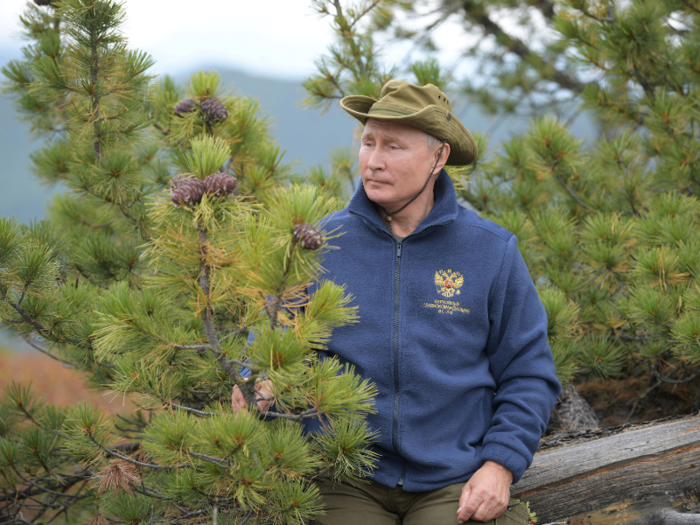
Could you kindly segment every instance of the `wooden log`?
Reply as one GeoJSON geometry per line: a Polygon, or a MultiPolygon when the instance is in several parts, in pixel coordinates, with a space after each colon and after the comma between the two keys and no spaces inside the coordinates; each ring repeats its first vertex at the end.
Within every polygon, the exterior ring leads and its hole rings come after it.
{"type": "Polygon", "coordinates": [[[537,453],[531,467],[511,490],[513,496],[528,501],[542,523],[566,521],[573,524],[598,523],[622,523],[618,518],[625,514],[625,523],[673,523],[669,519],[676,518],[675,523],[696,523],[696,521],[678,521],[678,519],[691,519],[689,514],[680,516],[659,514],[660,510],[700,496],[700,418],[689,418],[620,432],[611,436],[584,442],[553,447],[537,453]]]}

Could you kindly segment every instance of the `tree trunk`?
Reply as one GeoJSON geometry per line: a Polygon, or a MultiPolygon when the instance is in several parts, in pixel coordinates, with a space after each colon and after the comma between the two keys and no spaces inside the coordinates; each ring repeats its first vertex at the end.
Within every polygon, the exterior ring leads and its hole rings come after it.
{"type": "Polygon", "coordinates": [[[559,433],[543,441],[531,467],[511,490],[513,496],[529,501],[541,524],[560,522],[579,525],[648,524],[668,525],[700,523],[700,507],[697,503],[700,492],[700,418],[692,418],[638,426],[633,429],[624,428],[559,433]],[[676,510],[664,510],[672,507],[676,510]]]}
{"type": "Polygon", "coordinates": [[[568,431],[589,428],[593,429],[600,428],[601,424],[593,409],[581,395],[572,383],[568,388],[563,389],[550,416],[550,421],[546,431],[549,433],[553,432],[568,431]]]}

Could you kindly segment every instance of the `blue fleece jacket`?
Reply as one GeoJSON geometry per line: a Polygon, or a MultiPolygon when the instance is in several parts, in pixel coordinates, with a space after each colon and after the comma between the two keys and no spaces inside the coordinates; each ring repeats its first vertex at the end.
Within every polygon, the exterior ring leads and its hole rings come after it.
{"type": "Polygon", "coordinates": [[[374,449],[382,456],[372,477],[379,483],[393,488],[401,481],[406,491],[426,491],[465,481],[488,459],[508,467],[517,482],[531,462],[560,389],[547,336],[547,317],[513,234],[459,205],[449,176],[443,171],[435,182],[435,206],[416,230],[401,242],[395,241],[360,185],[348,207],[330,216],[324,226],[328,230],[340,229],[344,234],[332,242],[341,249],[328,251],[325,256],[326,278],[345,285],[359,307],[360,323],[335,329],[328,352],[355,366],[357,373],[375,382],[379,392],[375,402],[377,413],[369,416],[369,425],[380,434],[374,449]]]}

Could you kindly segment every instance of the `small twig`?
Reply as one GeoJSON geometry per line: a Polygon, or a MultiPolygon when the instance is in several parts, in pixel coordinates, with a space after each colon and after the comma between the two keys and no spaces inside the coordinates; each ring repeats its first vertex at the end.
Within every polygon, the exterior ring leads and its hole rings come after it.
{"type": "MultiPolygon", "coordinates": [[[[367,6],[355,19],[349,26],[350,31],[359,21],[373,9],[382,2],[380,1],[382,0],[373,0],[372,3],[367,6]]],[[[338,5],[337,3],[336,6],[338,5]]]]}
{"type": "Polygon", "coordinates": [[[188,451],[188,455],[195,457],[224,468],[230,468],[229,464],[218,458],[215,458],[204,454],[188,451]]]}
{"type": "Polygon", "coordinates": [[[81,499],[86,496],[81,496],[63,493],[54,491],[45,487],[43,487],[35,483],[30,479],[24,477],[18,469],[13,465],[12,466],[13,469],[22,480],[28,483],[41,491],[45,492],[62,497],[77,499],[81,499]]]}
{"type": "Polygon", "coordinates": [[[166,129],[163,128],[163,127],[156,123],[153,123],[154,128],[161,132],[164,136],[167,136],[170,132],[170,128],[166,129]]]}
{"type": "Polygon", "coordinates": [[[694,11],[698,13],[700,13],[700,9],[694,6],[686,0],[681,0],[681,1],[685,6],[694,11]]]}
{"type": "Polygon", "coordinates": [[[661,380],[657,380],[657,382],[651,386],[641,395],[636,398],[632,407],[625,420],[625,424],[628,424],[632,417],[640,401],[650,394],[654,390],[661,384],[661,380]]]}
{"type": "Polygon", "coordinates": [[[275,397],[265,397],[260,390],[255,389],[255,392],[258,397],[257,398],[260,402],[260,400],[265,401],[270,401],[275,399],[275,397]]]}
{"type": "Polygon", "coordinates": [[[563,187],[576,202],[586,210],[591,211],[591,208],[582,201],[571,188],[570,188],[559,174],[555,174],[557,179],[563,187]]]}
{"type": "Polygon", "coordinates": [[[158,498],[169,502],[181,512],[186,515],[188,511],[176,504],[172,498],[169,498],[150,486],[146,486],[142,484],[142,489],[143,490],[139,491],[137,486],[134,486],[134,489],[138,492],[144,495],[151,497],[154,495],[158,498]]]}
{"type": "Polygon", "coordinates": [[[171,407],[188,412],[196,414],[202,416],[207,416],[209,417],[218,415],[214,413],[199,410],[189,407],[187,407],[168,401],[162,399],[162,401],[168,403],[171,407]]]}
{"type": "Polygon", "coordinates": [[[92,433],[88,433],[90,440],[98,446],[102,450],[108,454],[138,466],[149,468],[157,469],[170,470],[180,468],[189,468],[193,466],[189,463],[185,463],[173,466],[165,466],[154,464],[140,462],[117,452],[104,446],[95,439],[92,433]]]}
{"type": "Polygon", "coordinates": [[[174,343],[167,343],[172,347],[179,350],[208,350],[213,348],[210,344],[190,345],[182,345],[174,343]]]}
{"type": "Polygon", "coordinates": [[[700,374],[700,369],[693,374],[693,375],[688,378],[679,380],[675,380],[664,376],[659,372],[655,366],[652,368],[652,372],[655,377],[661,381],[672,384],[683,384],[691,381],[697,378],[700,374]]]}
{"type": "Polygon", "coordinates": [[[72,369],[76,368],[74,364],[68,361],[62,359],[52,354],[46,350],[40,347],[33,342],[33,339],[28,337],[27,335],[22,338],[31,346],[35,349],[57,361],[63,364],[67,368],[72,369]]]}
{"type": "Polygon", "coordinates": [[[26,416],[31,422],[43,430],[54,434],[65,439],[70,439],[69,436],[56,430],[47,427],[36,421],[29,411],[23,406],[17,406],[26,416]]]}
{"type": "Polygon", "coordinates": [[[260,416],[269,416],[271,417],[287,419],[295,421],[300,421],[306,418],[314,417],[321,413],[315,409],[310,409],[297,414],[287,414],[267,411],[259,412],[260,416]]]}
{"type": "Polygon", "coordinates": [[[222,342],[231,337],[233,337],[242,333],[248,332],[248,327],[243,327],[245,328],[241,328],[233,330],[229,333],[223,337],[222,337],[220,341],[222,342]]]}

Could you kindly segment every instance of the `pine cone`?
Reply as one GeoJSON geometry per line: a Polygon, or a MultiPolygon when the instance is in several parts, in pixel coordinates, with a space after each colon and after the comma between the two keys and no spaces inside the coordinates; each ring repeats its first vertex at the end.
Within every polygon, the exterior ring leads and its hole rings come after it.
{"type": "Polygon", "coordinates": [[[234,177],[228,174],[220,172],[216,172],[207,176],[204,180],[205,193],[218,197],[223,197],[229,195],[234,195],[237,187],[237,179],[234,177]]]}
{"type": "Polygon", "coordinates": [[[310,224],[305,223],[295,225],[294,234],[294,240],[302,246],[302,248],[309,250],[318,250],[323,244],[323,238],[320,231],[310,224]]]}
{"type": "Polygon", "coordinates": [[[180,101],[175,104],[174,109],[174,113],[177,115],[194,111],[195,107],[195,101],[189,98],[180,101]]]}
{"type": "Polygon", "coordinates": [[[221,101],[217,97],[212,97],[205,100],[201,103],[201,109],[204,114],[211,120],[222,120],[228,117],[228,111],[221,101]]]}
{"type": "Polygon", "coordinates": [[[173,178],[171,182],[171,201],[177,205],[195,204],[200,202],[204,193],[204,185],[203,181],[189,174],[182,174],[173,178]]]}
{"type": "Polygon", "coordinates": [[[34,0],[34,3],[39,6],[44,6],[51,5],[52,1],[53,0],[34,0]]]}

